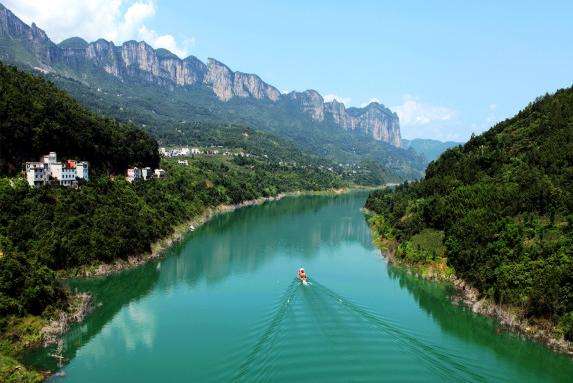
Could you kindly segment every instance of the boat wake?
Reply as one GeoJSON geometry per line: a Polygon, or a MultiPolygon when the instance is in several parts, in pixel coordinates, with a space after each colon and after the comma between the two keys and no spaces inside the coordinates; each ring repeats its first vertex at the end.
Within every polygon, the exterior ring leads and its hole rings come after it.
{"type": "Polygon", "coordinates": [[[293,379],[307,379],[312,377],[312,381],[333,381],[333,370],[339,381],[357,380],[362,381],[379,381],[382,373],[388,380],[401,380],[417,375],[412,370],[423,370],[429,380],[446,381],[485,381],[496,380],[500,377],[485,376],[477,373],[472,361],[430,343],[421,335],[381,315],[342,296],[314,280],[311,288],[305,288],[298,280],[294,280],[287,288],[269,315],[261,320],[253,330],[253,334],[258,334],[250,352],[241,364],[232,381],[289,381],[293,379]]]}

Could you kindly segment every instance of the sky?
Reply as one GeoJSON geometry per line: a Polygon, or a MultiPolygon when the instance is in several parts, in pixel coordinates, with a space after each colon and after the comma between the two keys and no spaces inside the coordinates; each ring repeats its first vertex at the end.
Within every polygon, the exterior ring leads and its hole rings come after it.
{"type": "Polygon", "coordinates": [[[349,106],[362,106],[373,100],[382,103],[398,113],[403,137],[462,141],[513,115],[540,95],[573,85],[573,1],[462,1],[288,0],[197,1],[188,0],[0,0],[26,23],[36,22],[56,43],[70,36],[80,36],[89,41],[102,37],[118,44],[130,39],[145,40],[153,46],[166,48],[182,57],[193,55],[205,61],[209,57],[218,59],[234,70],[257,74],[264,80],[282,91],[316,89],[328,100],[335,98],[349,106]]]}

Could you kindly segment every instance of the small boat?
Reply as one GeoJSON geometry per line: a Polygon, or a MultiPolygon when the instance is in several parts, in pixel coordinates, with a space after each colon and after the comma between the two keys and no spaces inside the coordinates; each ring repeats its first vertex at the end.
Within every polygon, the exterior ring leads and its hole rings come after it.
{"type": "Polygon", "coordinates": [[[298,279],[300,280],[303,285],[308,285],[308,277],[305,272],[304,268],[301,267],[298,272],[297,275],[298,279]]]}

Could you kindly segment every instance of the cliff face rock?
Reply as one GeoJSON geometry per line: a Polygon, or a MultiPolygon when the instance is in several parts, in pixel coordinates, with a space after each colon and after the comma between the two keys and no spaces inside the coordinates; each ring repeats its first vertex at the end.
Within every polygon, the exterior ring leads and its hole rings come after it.
{"type": "Polygon", "coordinates": [[[319,93],[314,90],[307,90],[303,92],[290,92],[286,97],[292,102],[304,113],[310,116],[314,120],[320,122],[324,121],[324,116],[325,106],[323,97],[319,93]]]}
{"type": "Polygon", "coordinates": [[[63,71],[63,75],[80,77],[83,81],[86,76],[86,67],[101,70],[123,82],[145,82],[169,87],[178,86],[198,86],[210,88],[220,101],[226,102],[234,98],[249,98],[269,102],[286,101],[295,112],[304,114],[314,122],[332,124],[346,130],[360,132],[370,136],[375,140],[388,142],[396,146],[400,147],[400,129],[397,115],[382,105],[373,103],[364,108],[345,108],[344,104],[335,100],[325,103],[323,97],[316,91],[293,92],[283,95],[274,87],[266,83],[257,75],[233,71],[226,65],[214,59],[208,59],[207,65],[193,56],[182,59],[165,49],[154,49],[145,42],[128,41],[117,47],[113,42],[102,39],[89,43],[77,36],[63,41],[57,45],[52,42],[45,33],[34,24],[28,26],[19,19],[9,10],[0,4],[0,44],[0,58],[23,62],[42,71],[63,71]],[[21,51],[27,51],[23,57],[21,51]]]}
{"type": "Polygon", "coordinates": [[[373,137],[375,140],[388,142],[397,147],[401,147],[401,139],[398,115],[379,103],[374,102],[363,108],[349,108],[347,112],[349,116],[349,129],[355,129],[373,137]]]}
{"type": "Polygon", "coordinates": [[[346,111],[345,104],[341,103],[334,99],[333,101],[325,103],[325,109],[326,113],[330,116],[335,124],[340,126],[346,129],[352,129],[352,125],[349,121],[349,117],[346,111]]]}
{"type": "Polygon", "coordinates": [[[401,138],[399,124],[399,119],[396,113],[393,112],[381,104],[373,102],[363,108],[350,108],[346,109],[344,105],[336,100],[325,104],[326,114],[331,118],[334,123],[345,129],[350,130],[357,131],[372,137],[376,140],[388,142],[397,147],[401,147],[401,138]]]}
{"type": "Polygon", "coordinates": [[[204,79],[204,83],[210,85],[217,97],[223,101],[227,101],[233,97],[233,73],[227,66],[213,59],[208,59],[207,67],[208,67],[207,73],[204,79]]]}
{"type": "Polygon", "coordinates": [[[224,64],[214,59],[210,58],[207,65],[207,73],[204,79],[204,83],[211,86],[217,97],[223,101],[227,101],[233,97],[253,97],[258,100],[267,99],[273,101],[277,101],[281,94],[278,90],[262,81],[259,76],[252,74],[248,74],[240,72],[234,72],[224,64]]]}
{"type": "Polygon", "coordinates": [[[48,67],[53,60],[54,52],[57,48],[55,44],[48,38],[44,31],[37,27],[33,22],[31,26],[27,25],[18,18],[9,10],[0,3],[0,37],[4,40],[17,40],[22,42],[24,46],[33,56],[36,60],[35,64],[41,66],[44,70],[44,62],[48,67]]]}

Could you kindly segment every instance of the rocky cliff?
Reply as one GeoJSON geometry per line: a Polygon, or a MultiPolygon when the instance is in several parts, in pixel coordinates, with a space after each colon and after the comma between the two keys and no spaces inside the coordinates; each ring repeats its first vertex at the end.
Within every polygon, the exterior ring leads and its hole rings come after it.
{"type": "Polygon", "coordinates": [[[44,32],[33,24],[29,26],[24,23],[11,12],[0,4],[0,40],[5,43],[0,45],[0,58],[9,61],[22,62],[45,72],[54,72],[86,81],[85,70],[89,68],[104,72],[125,83],[136,82],[150,83],[162,86],[197,86],[210,88],[220,101],[227,102],[234,98],[247,98],[274,103],[284,101],[315,122],[334,125],[343,129],[368,135],[375,140],[387,142],[400,147],[400,129],[397,115],[382,105],[373,103],[364,108],[345,108],[344,104],[334,101],[325,103],[323,97],[316,91],[293,92],[283,95],[274,87],[266,83],[257,75],[233,71],[223,63],[210,58],[206,64],[193,56],[182,59],[165,49],[155,49],[143,41],[128,41],[118,46],[112,42],[101,39],[89,43],[77,36],[63,41],[57,45],[52,42],[44,32]]]}

